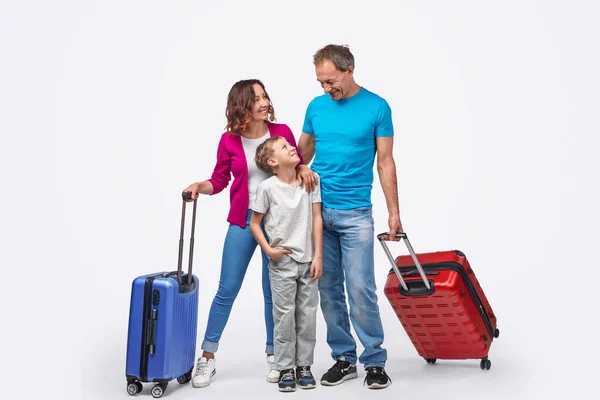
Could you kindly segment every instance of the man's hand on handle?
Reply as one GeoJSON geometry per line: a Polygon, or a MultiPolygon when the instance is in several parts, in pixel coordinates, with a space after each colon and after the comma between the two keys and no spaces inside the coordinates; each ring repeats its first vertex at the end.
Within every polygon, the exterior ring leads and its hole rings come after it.
{"type": "Polygon", "coordinates": [[[390,215],[388,219],[389,231],[390,235],[386,235],[382,237],[383,240],[390,241],[400,241],[400,238],[396,236],[396,233],[404,232],[401,221],[400,220],[399,215],[390,215]]]}

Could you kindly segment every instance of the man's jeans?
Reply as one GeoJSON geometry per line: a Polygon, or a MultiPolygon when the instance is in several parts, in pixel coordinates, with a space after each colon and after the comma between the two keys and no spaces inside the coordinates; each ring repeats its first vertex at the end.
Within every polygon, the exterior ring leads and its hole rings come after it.
{"type": "MultiPolygon", "coordinates": [[[[246,225],[244,229],[234,224],[230,224],[224,243],[219,284],[218,290],[211,307],[204,339],[201,348],[205,351],[213,353],[217,351],[219,341],[229,317],[235,299],[239,292],[250,261],[258,245],[250,230],[249,224],[252,211],[248,210],[246,225]]],[[[274,324],[273,320],[272,301],[268,269],[269,258],[261,250],[262,258],[262,286],[264,301],[264,313],[267,341],[265,350],[267,354],[273,354],[273,332],[274,324]]]]}
{"type": "Polygon", "coordinates": [[[327,327],[327,341],[332,351],[331,356],[336,360],[342,358],[352,363],[357,363],[356,343],[350,332],[350,319],[364,349],[358,361],[366,367],[375,366],[384,366],[387,359],[387,351],[381,347],[384,337],[383,329],[379,312],[374,275],[374,223],[372,215],[372,207],[362,207],[349,210],[332,209],[322,206],[323,226],[323,274],[319,281],[320,303],[327,327]],[[348,316],[344,288],[345,279],[350,311],[348,316]]]}

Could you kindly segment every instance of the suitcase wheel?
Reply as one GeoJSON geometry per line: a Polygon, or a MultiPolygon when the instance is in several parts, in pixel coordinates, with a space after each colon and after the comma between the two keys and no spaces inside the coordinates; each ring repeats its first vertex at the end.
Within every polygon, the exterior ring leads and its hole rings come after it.
{"type": "Polygon", "coordinates": [[[194,368],[193,365],[188,372],[183,375],[182,375],[177,378],[177,382],[180,384],[185,384],[191,381],[192,377],[192,373],[194,368]]]}
{"type": "Polygon", "coordinates": [[[425,361],[429,364],[435,364],[437,359],[433,358],[425,358],[425,361]]]}
{"type": "Polygon", "coordinates": [[[143,386],[141,382],[137,381],[133,382],[128,383],[127,388],[127,393],[132,396],[133,396],[141,392],[143,388],[143,386]]]}
{"type": "Polygon", "coordinates": [[[500,333],[499,329],[495,329],[494,334],[494,338],[498,338],[500,333]]]}
{"type": "Polygon", "coordinates": [[[487,357],[483,359],[482,359],[480,363],[480,368],[483,370],[489,370],[491,367],[491,362],[487,357]]]}
{"type": "Polygon", "coordinates": [[[189,372],[177,378],[177,382],[180,384],[185,384],[191,381],[191,372],[189,372]]]}
{"type": "Polygon", "coordinates": [[[157,384],[152,388],[151,393],[154,398],[159,398],[163,395],[166,388],[166,384],[157,384]]]}

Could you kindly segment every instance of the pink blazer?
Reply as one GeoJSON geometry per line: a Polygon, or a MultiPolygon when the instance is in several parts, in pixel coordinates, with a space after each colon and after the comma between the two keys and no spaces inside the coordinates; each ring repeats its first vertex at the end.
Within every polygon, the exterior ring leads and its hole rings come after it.
{"type": "MultiPolygon", "coordinates": [[[[230,209],[227,221],[240,227],[245,228],[246,224],[246,218],[249,205],[248,178],[248,167],[245,154],[240,136],[230,134],[228,131],[222,134],[218,147],[217,154],[217,161],[211,177],[208,181],[212,184],[213,190],[213,195],[219,193],[227,187],[230,181],[232,173],[234,179],[230,189],[230,209]]],[[[295,147],[300,160],[299,164],[303,164],[303,160],[295,141],[294,135],[287,125],[275,123],[267,122],[270,134],[270,136],[283,136],[289,143],[295,147]]]]}

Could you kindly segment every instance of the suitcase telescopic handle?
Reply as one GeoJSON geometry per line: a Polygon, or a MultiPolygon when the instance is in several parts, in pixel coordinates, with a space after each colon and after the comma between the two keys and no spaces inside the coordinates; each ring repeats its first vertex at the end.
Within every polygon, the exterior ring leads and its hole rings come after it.
{"type": "MultiPolygon", "coordinates": [[[[177,279],[180,285],[182,285],[182,264],[184,240],[184,229],[186,213],[186,208],[187,200],[191,200],[191,193],[183,191],[182,196],[183,201],[182,207],[182,211],[180,235],[179,246],[178,260],[177,279]]],[[[193,282],[192,273],[193,258],[195,225],[196,217],[197,199],[194,199],[193,206],[190,245],[188,267],[187,284],[191,284],[193,282]]]]}
{"type": "MultiPolygon", "coordinates": [[[[394,236],[403,239],[406,246],[421,277],[427,289],[430,290],[431,288],[430,284],[423,269],[405,232],[399,232],[394,236]]],[[[384,237],[389,237],[390,233],[389,232],[385,232],[378,235],[377,234],[377,238],[381,244],[387,257],[390,262],[395,273],[398,278],[403,289],[408,292],[409,290],[404,280],[386,243],[385,242],[384,237]]]]}

